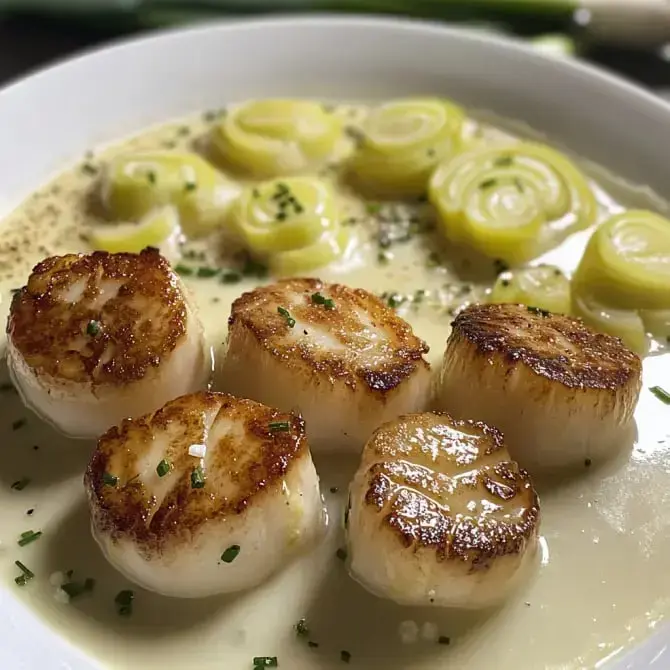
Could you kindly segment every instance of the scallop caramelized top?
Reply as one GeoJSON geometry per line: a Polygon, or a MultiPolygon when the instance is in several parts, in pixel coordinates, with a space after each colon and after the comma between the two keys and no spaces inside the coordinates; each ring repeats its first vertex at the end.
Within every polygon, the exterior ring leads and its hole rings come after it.
{"type": "Polygon", "coordinates": [[[591,330],[579,320],[523,305],[502,304],[498,305],[474,305],[463,310],[454,321],[443,364],[439,407],[461,417],[477,417],[496,425],[504,432],[514,457],[529,469],[570,465],[608,453],[625,438],[631,425],[641,386],[641,362],[638,356],[626,348],[618,338],[591,330]]]}
{"type": "Polygon", "coordinates": [[[261,581],[281,564],[294,549],[313,537],[322,520],[322,508],[317,477],[308,447],[302,418],[224,394],[203,392],[174,399],[156,412],[112,428],[100,438],[85,475],[94,535],[111,563],[132,580],[153,591],[179,597],[193,597],[243,589],[261,581]],[[225,552],[231,546],[240,557],[233,562],[225,552]]]}
{"type": "Polygon", "coordinates": [[[380,427],[365,446],[360,466],[350,489],[350,507],[347,530],[353,576],[374,592],[403,604],[477,608],[494,604],[508,593],[534,553],[539,521],[539,501],[528,474],[512,461],[499,431],[480,422],[454,420],[447,414],[426,413],[403,416],[380,427]]]}
{"type": "Polygon", "coordinates": [[[306,419],[312,449],[360,449],[376,425],[403,412],[423,409],[428,402],[429,388],[429,367],[423,356],[428,350],[427,344],[414,335],[410,326],[375,296],[366,291],[309,278],[284,280],[244,294],[233,303],[229,324],[229,338],[216,379],[218,388],[286,409],[298,408],[306,419]]]}
{"type": "Polygon", "coordinates": [[[171,397],[193,390],[202,384],[206,364],[202,328],[187,299],[180,281],[157,250],[149,248],[138,254],[96,252],[89,255],[74,254],[48,258],[35,267],[26,285],[13,298],[7,328],[9,339],[9,362],[16,381],[27,402],[62,429],[76,435],[96,435],[123,418],[154,409],[171,397]]]}

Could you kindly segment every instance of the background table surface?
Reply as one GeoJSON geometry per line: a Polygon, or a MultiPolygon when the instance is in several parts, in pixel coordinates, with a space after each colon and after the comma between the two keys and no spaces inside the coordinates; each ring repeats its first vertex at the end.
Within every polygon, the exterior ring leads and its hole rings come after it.
{"type": "MultiPolygon", "coordinates": [[[[23,19],[0,19],[0,87],[8,81],[59,58],[75,53],[80,50],[104,42],[104,38],[80,27],[65,23],[23,19]]],[[[656,55],[609,47],[590,50],[588,54],[589,60],[625,76],[655,90],[670,99],[670,62],[656,55]]]]}

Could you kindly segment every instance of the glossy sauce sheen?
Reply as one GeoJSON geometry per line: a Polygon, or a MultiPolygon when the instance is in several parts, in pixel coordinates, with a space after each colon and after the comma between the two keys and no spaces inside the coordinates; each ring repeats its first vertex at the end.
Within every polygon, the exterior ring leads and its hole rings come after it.
{"type": "MultiPolygon", "coordinates": [[[[190,601],[163,598],[132,586],[107,563],[91,536],[82,478],[93,442],[75,442],[59,435],[24,408],[15,392],[2,387],[0,425],[4,453],[0,467],[0,588],[8,588],[57,631],[104,666],[130,668],[184,668],[240,670],[251,668],[254,656],[278,656],[280,667],[296,670],[342,668],[341,651],[350,652],[352,667],[420,670],[434,667],[562,670],[594,667],[599,660],[614,658],[652,633],[670,610],[670,572],[666,567],[670,548],[670,410],[648,391],[652,385],[669,386],[670,356],[662,353],[644,360],[644,385],[637,413],[639,439],[609,463],[585,467],[570,479],[536,482],[542,505],[540,565],[534,579],[494,612],[476,614],[401,607],[368,594],[348,576],[335,551],[344,544],[340,521],[357,459],[316,458],[331,522],[326,540],[255,591],[230,596],[190,601]],[[95,590],[64,605],[55,599],[49,575],[74,569],[73,580],[96,579],[95,590]],[[113,599],[121,589],[135,590],[134,611],[130,618],[118,617],[113,599]],[[23,588],[13,584],[20,560],[37,575],[23,588]],[[25,547],[16,546],[20,532],[43,530],[43,537],[25,547]],[[419,625],[418,639],[403,643],[400,632],[415,625],[419,625]],[[293,627],[304,616],[309,635],[298,636],[293,627]],[[10,486],[24,476],[31,480],[21,491],[10,486]]],[[[390,263],[377,263],[378,248],[362,223],[362,248],[348,263],[315,272],[321,279],[407,297],[397,310],[432,348],[427,359],[438,369],[452,318],[449,310],[480,297],[496,273],[445,255],[445,267],[434,268],[425,260],[436,245],[429,234],[392,247],[390,263]]],[[[13,289],[24,285],[31,267],[48,255],[89,250],[80,236],[96,217],[93,194],[101,159],[93,155],[36,193],[5,221],[0,239],[0,311],[5,319],[13,289]]],[[[185,283],[194,293],[211,345],[224,340],[231,302],[261,281],[252,277],[228,286],[215,279],[185,277],[185,283]]],[[[105,159],[126,148],[188,147],[203,134],[208,121],[197,118],[154,129],[103,155],[105,159]]],[[[654,206],[640,190],[629,189],[599,173],[598,201],[603,215],[622,209],[618,204],[654,206]]],[[[572,272],[589,232],[577,234],[543,258],[572,272]]],[[[214,245],[192,245],[196,266],[216,261],[214,245]]],[[[343,189],[342,195],[352,216],[364,216],[364,205],[343,189]]],[[[490,141],[504,141],[505,133],[482,126],[490,141]]],[[[355,117],[360,110],[344,106],[342,115],[355,117]]]]}

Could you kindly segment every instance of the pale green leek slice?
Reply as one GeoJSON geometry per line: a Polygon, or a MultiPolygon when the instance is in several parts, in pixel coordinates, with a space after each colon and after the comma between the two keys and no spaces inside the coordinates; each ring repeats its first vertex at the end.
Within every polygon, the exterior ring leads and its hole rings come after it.
{"type": "Polygon", "coordinates": [[[493,303],[517,303],[535,307],[555,313],[570,314],[571,310],[571,304],[570,281],[559,268],[549,265],[541,265],[533,267],[523,268],[505,272],[499,275],[488,300],[493,303]]]}

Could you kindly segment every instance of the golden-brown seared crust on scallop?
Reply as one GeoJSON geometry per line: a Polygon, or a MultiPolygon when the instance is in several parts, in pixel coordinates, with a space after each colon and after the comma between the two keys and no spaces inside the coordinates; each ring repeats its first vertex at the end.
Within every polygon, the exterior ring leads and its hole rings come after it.
{"type": "Polygon", "coordinates": [[[196,531],[210,520],[240,515],[270,491],[276,491],[294,461],[306,455],[308,451],[304,421],[295,415],[280,412],[250,400],[236,398],[224,393],[200,392],[175,399],[153,414],[124,422],[102,436],[86,470],[84,481],[90,499],[92,513],[99,531],[106,532],[116,539],[127,536],[148,552],[189,541],[196,531]],[[192,474],[202,461],[188,453],[189,445],[206,444],[204,471],[205,483],[201,489],[192,487],[192,474]],[[147,466],[146,460],[158,441],[166,448],[147,466]],[[156,468],[164,458],[170,465],[169,473],[158,479],[156,468]],[[116,485],[105,483],[105,473],[118,478],[116,485]]]}
{"type": "Polygon", "coordinates": [[[79,382],[120,384],[142,378],[150,369],[159,365],[163,357],[172,352],[186,332],[187,309],[179,281],[167,262],[156,249],[147,248],[139,254],[96,252],[88,255],[72,254],[47,258],[34,268],[27,284],[13,298],[7,328],[7,332],[17,350],[37,373],[79,382]]]}
{"type": "Polygon", "coordinates": [[[338,284],[327,284],[316,278],[291,278],[245,293],[233,303],[229,323],[230,330],[241,327],[251,334],[268,353],[303,371],[316,375],[326,374],[331,381],[341,380],[353,389],[361,382],[371,390],[383,394],[394,389],[420,366],[427,368],[429,364],[422,358],[429,350],[425,342],[414,335],[410,325],[374,295],[362,289],[354,289],[338,284]],[[334,308],[330,309],[311,298],[317,292],[334,301],[334,308]],[[280,307],[288,310],[290,317],[298,322],[291,328],[288,319],[277,311],[280,307]],[[331,346],[320,344],[317,334],[325,334],[331,346]]]}
{"type": "Polygon", "coordinates": [[[364,449],[361,468],[367,468],[365,503],[379,514],[380,525],[396,536],[400,544],[406,548],[435,550],[438,561],[466,561],[472,570],[486,568],[495,557],[523,552],[529,541],[537,534],[539,522],[539,500],[528,473],[510,460],[500,431],[481,422],[455,420],[446,413],[433,412],[403,416],[379,428],[364,449]]]}
{"type": "Polygon", "coordinates": [[[511,304],[479,304],[470,306],[459,313],[453,323],[449,344],[470,343],[478,352],[487,356],[499,355],[509,364],[523,363],[537,375],[571,388],[585,388],[614,391],[632,383],[639,383],[641,372],[641,360],[617,338],[593,331],[580,320],[531,307],[511,304]]]}

